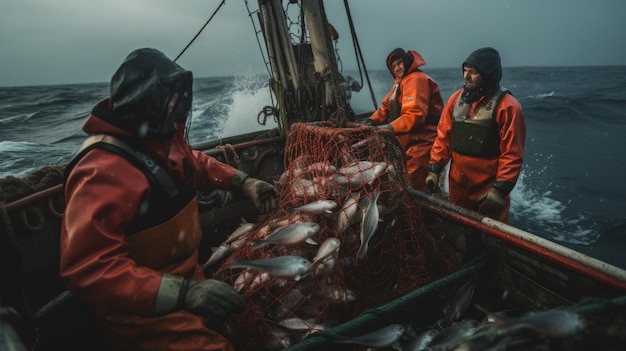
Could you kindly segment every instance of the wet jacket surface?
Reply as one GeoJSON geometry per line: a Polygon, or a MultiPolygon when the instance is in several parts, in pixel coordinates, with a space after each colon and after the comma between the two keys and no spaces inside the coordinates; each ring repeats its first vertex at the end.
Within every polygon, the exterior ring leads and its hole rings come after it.
{"type": "MultiPolygon", "coordinates": [[[[506,197],[506,204],[504,209],[496,213],[486,214],[491,217],[507,223],[510,203],[509,191],[515,185],[520,174],[523,162],[526,127],[524,118],[520,103],[510,94],[504,95],[498,106],[495,118],[498,128],[500,139],[499,145],[500,155],[491,157],[477,157],[465,155],[452,151],[451,146],[451,133],[453,117],[453,109],[464,89],[460,89],[451,95],[442,114],[438,129],[438,134],[432,149],[430,163],[442,167],[451,160],[449,175],[449,194],[451,202],[471,210],[480,212],[478,201],[482,195],[496,184],[496,188],[500,185],[507,185],[499,189],[509,189],[502,192],[506,197]]],[[[471,103],[470,110],[475,110],[491,98],[491,96],[483,96],[478,100],[471,103]]]]}
{"type": "MultiPolygon", "coordinates": [[[[183,233],[170,227],[172,236],[189,235],[190,240],[180,239],[196,245],[176,260],[152,258],[157,263],[150,267],[139,264],[134,258],[138,252],[149,252],[150,248],[136,245],[153,245],[149,240],[130,243],[128,230],[144,204],[151,199],[151,185],[144,173],[123,156],[97,148],[86,153],[76,164],[66,180],[64,191],[66,207],[62,225],[60,274],[69,290],[88,305],[101,318],[105,328],[118,337],[118,342],[132,349],[173,349],[177,347],[200,350],[209,349],[230,349],[230,344],[222,336],[205,328],[203,319],[185,312],[177,312],[160,317],[153,318],[157,293],[163,273],[179,275],[189,279],[205,279],[197,261],[197,239],[201,236],[197,213],[197,201],[195,197],[186,207],[187,217],[196,222],[183,228],[193,233],[183,233]]],[[[182,182],[189,173],[190,165],[196,170],[195,181],[197,188],[229,189],[236,169],[200,152],[192,150],[185,140],[184,125],[179,123],[171,142],[136,139],[149,149],[151,158],[167,171],[173,180],[182,182]]],[[[106,134],[130,136],[127,132],[109,123],[92,113],[82,128],[87,134],[106,134]]],[[[106,111],[109,104],[105,99],[97,107],[106,111]]]]}
{"type": "MultiPolygon", "coordinates": [[[[429,76],[418,69],[427,63],[417,51],[409,50],[405,53],[412,58],[412,64],[404,69],[406,73],[402,79],[394,78],[394,85],[383,100],[381,106],[369,117],[377,124],[385,124],[390,123],[400,143],[404,147],[407,157],[407,169],[410,185],[418,190],[425,191],[425,179],[428,172],[428,166],[431,148],[437,134],[437,121],[443,109],[443,102],[438,84],[429,76]],[[396,98],[400,105],[399,117],[393,119],[390,103],[394,98],[394,94],[397,94],[396,98]]],[[[391,60],[393,53],[387,59],[387,66],[391,73],[391,60]]]]}

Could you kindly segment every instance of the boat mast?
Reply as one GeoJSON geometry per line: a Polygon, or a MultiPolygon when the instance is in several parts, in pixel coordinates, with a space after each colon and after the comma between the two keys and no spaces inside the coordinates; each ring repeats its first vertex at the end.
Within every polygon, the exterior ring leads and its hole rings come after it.
{"type": "MultiPolygon", "coordinates": [[[[259,18],[271,69],[270,86],[277,99],[279,114],[279,128],[282,135],[286,135],[292,123],[320,121],[335,119],[342,125],[345,121],[345,95],[340,92],[342,78],[338,70],[322,0],[302,0],[300,7],[301,20],[300,27],[300,43],[292,43],[292,34],[286,19],[286,10],[282,8],[281,0],[259,0],[259,18]]],[[[289,0],[290,5],[294,5],[298,2],[289,0]]]]}

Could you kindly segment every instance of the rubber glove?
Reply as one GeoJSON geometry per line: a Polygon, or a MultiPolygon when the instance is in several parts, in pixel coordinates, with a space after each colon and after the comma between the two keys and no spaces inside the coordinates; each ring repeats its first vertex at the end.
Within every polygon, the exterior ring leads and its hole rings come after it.
{"type": "Polygon", "coordinates": [[[221,319],[225,318],[242,311],[246,304],[246,300],[236,292],[234,288],[223,282],[216,280],[210,279],[199,281],[194,281],[185,279],[179,276],[164,274],[157,295],[155,310],[155,316],[173,312],[181,309],[203,317],[221,319]]]}
{"type": "Polygon", "coordinates": [[[500,191],[494,188],[490,188],[485,194],[483,194],[479,200],[479,203],[482,203],[482,212],[487,213],[498,212],[504,207],[505,203],[505,198],[500,191]]]}
{"type": "Polygon", "coordinates": [[[234,187],[239,187],[244,195],[249,199],[250,199],[254,206],[262,215],[270,212],[277,207],[279,192],[275,187],[267,182],[254,178],[248,176],[245,172],[238,170],[233,176],[232,183],[234,187]]]}
{"type": "Polygon", "coordinates": [[[429,193],[434,194],[439,194],[441,191],[439,185],[439,174],[438,174],[434,172],[429,172],[425,180],[429,193]]]}

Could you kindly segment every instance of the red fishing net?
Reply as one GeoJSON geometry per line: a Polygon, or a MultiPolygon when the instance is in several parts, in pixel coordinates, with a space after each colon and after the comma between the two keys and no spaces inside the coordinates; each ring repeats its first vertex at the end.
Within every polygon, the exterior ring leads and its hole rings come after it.
{"type": "Polygon", "coordinates": [[[330,328],[353,318],[365,310],[387,302],[431,281],[432,277],[426,266],[427,254],[425,247],[432,248],[432,237],[423,227],[421,210],[406,195],[405,156],[393,133],[352,123],[345,128],[336,128],[330,121],[316,124],[293,124],[285,148],[285,172],[276,182],[281,194],[278,208],[254,226],[217,271],[215,277],[231,284],[249,301],[246,310],[234,320],[233,328],[241,349],[282,349],[294,344],[316,330],[330,328]],[[292,261],[274,262],[264,260],[289,256],[292,261]],[[268,263],[262,268],[245,264],[268,263]],[[277,235],[281,229],[290,235],[277,235]],[[244,265],[232,266],[244,260],[244,265]]]}

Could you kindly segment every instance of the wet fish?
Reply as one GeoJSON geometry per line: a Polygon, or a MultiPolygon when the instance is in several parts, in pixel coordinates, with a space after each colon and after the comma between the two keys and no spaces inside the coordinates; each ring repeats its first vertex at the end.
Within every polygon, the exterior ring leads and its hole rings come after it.
{"type": "Polygon", "coordinates": [[[377,230],[379,219],[378,207],[376,203],[380,194],[378,190],[370,194],[371,198],[366,196],[364,203],[365,207],[363,211],[363,216],[361,224],[361,230],[360,234],[361,244],[357,252],[356,257],[360,259],[364,258],[368,250],[369,241],[377,230]]]}
{"type": "Polygon", "coordinates": [[[356,165],[352,165],[337,170],[337,174],[335,178],[336,181],[341,184],[349,184],[353,186],[360,186],[366,184],[370,184],[377,178],[382,175],[387,168],[387,164],[383,162],[377,162],[359,161],[356,165]]]}
{"type": "Polygon", "coordinates": [[[345,336],[336,334],[331,336],[330,334],[328,335],[333,342],[340,343],[351,343],[373,348],[380,348],[390,346],[396,344],[406,329],[402,324],[392,324],[370,333],[357,336],[345,336]]]}
{"type": "Polygon", "coordinates": [[[531,329],[541,334],[552,337],[561,338],[572,336],[582,331],[586,328],[587,324],[582,315],[568,310],[548,310],[546,311],[536,312],[515,318],[500,316],[496,316],[491,329],[501,329],[526,328],[531,329]]]}
{"type": "Polygon", "coordinates": [[[428,329],[418,334],[402,345],[402,351],[418,351],[425,350],[428,345],[430,344],[433,339],[440,331],[436,329],[428,329]]]}
{"type": "Polygon", "coordinates": [[[312,202],[292,209],[291,212],[298,212],[310,215],[316,215],[328,213],[332,213],[332,210],[336,208],[338,205],[335,201],[329,200],[319,200],[312,202]]]}
{"type": "Polygon", "coordinates": [[[242,292],[241,291],[247,284],[249,282],[253,279],[254,275],[255,274],[248,269],[246,269],[240,273],[233,284],[233,288],[238,292],[242,292]]]}
{"type": "Polygon", "coordinates": [[[343,232],[352,222],[356,215],[358,211],[358,202],[361,196],[360,192],[353,192],[348,198],[339,212],[336,223],[336,230],[338,234],[343,232]]]}
{"type": "Polygon", "coordinates": [[[293,279],[297,281],[301,279],[301,277],[310,271],[312,267],[311,262],[301,256],[289,255],[287,256],[281,256],[253,261],[240,259],[234,259],[226,266],[230,268],[250,268],[261,271],[266,272],[273,277],[277,277],[293,279]]]}
{"type": "Polygon", "coordinates": [[[341,242],[338,238],[331,237],[323,241],[318,250],[316,254],[312,260],[312,264],[314,265],[326,259],[340,250],[341,242]]]}
{"type": "Polygon", "coordinates": [[[257,249],[267,244],[296,244],[310,238],[320,230],[319,224],[312,222],[297,222],[278,229],[273,232],[264,239],[252,238],[249,240],[255,244],[254,248],[257,249]]]}
{"type": "Polygon", "coordinates": [[[225,244],[229,244],[239,239],[251,231],[251,230],[254,226],[254,223],[250,223],[244,222],[242,220],[242,224],[232,233],[227,238],[224,243],[225,244]]]}
{"type": "Polygon", "coordinates": [[[295,317],[281,320],[278,324],[285,328],[289,330],[298,331],[317,331],[324,330],[327,328],[322,325],[316,324],[314,319],[311,318],[304,320],[300,318],[295,317]]]}
{"type": "Polygon", "coordinates": [[[452,294],[450,296],[444,306],[443,311],[443,326],[447,326],[460,318],[463,313],[467,310],[470,305],[474,292],[474,284],[473,280],[469,280],[462,285],[452,294]]]}
{"type": "Polygon", "coordinates": [[[201,265],[201,268],[204,270],[208,267],[218,262],[227,255],[230,251],[230,244],[226,244],[224,243],[217,247],[218,248],[213,248],[213,252],[212,253],[204,264],[201,265]]]}
{"type": "Polygon", "coordinates": [[[299,176],[303,174],[303,173],[307,175],[319,173],[328,174],[334,173],[336,171],[336,167],[332,166],[328,161],[323,161],[319,162],[316,162],[309,165],[304,168],[296,169],[294,172],[294,176],[299,176]]]}
{"type": "Polygon", "coordinates": [[[294,196],[298,198],[313,199],[317,200],[325,198],[328,192],[336,183],[335,176],[331,175],[332,176],[317,176],[312,178],[311,180],[303,178],[296,178],[292,183],[291,189],[292,188],[294,196]]]}
{"type": "Polygon", "coordinates": [[[316,290],[315,293],[318,294],[334,303],[345,303],[355,301],[357,297],[355,292],[349,288],[345,288],[336,284],[324,286],[319,290],[316,290]]]}
{"type": "Polygon", "coordinates": [[[466,319],[453,323],[444,329],[434,336],[429,346],[432,346],[444,344],[453,340],[460,340],[468,337],[472,335],[479,324],[479,322],[475,320],[470,319],[466,319]]]}
{"type": "Polygon", "coordinates": [[[260,237],[265,237],[276,229],[282,227],[298,222],[307,222],[312,221],[312,216],[306,215],[298,212],[281,217],[274,218],[259,228],[257,232],[260,237]]]}
{"type": "Polygon", "coordinates": [[[315,273],[316,276],[321,277],[327,274],[330,274],[335,268],[338,260],[333,257],[329,257],[323,261],[318,265],[316,266],[315,273]]]}

